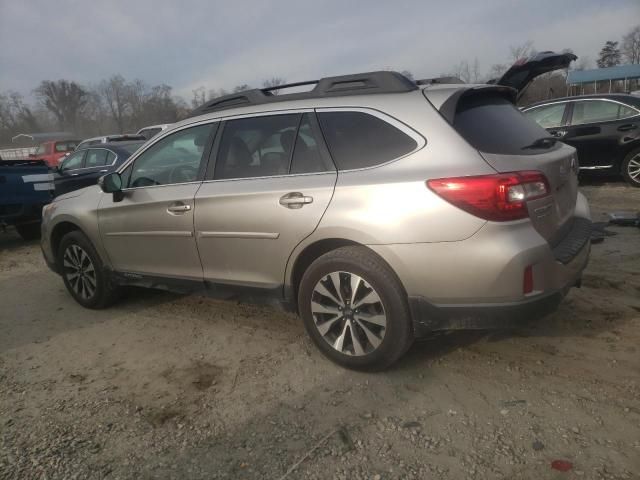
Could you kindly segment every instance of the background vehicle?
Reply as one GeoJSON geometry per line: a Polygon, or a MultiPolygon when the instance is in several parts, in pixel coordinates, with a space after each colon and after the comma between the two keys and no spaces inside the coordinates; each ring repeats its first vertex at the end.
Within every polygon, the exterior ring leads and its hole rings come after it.
{"type": "Polygon", "coordinates": [[[113,171],[119,166],[145,142],[142,141],[106,143],[96,146],[83,148],[71,154],[63,160],[54,173],[55,196],[96,184],[99,177],[113,171]]]}
{"type": "Polygon", "coordinates": [[[161,125],[156,125],[145,127],[139,130],[136,134],[144,136],[148,140],[162,131],[168,128],[172,124],[159,124],[161,125]]]}
{"type": "Polygon", "coordinates": [[[640,187],[640,97],[623,94],[600,94],[561,98],[534,104],[523,108],[524,114],[537,122],[555,137],[577,149],[580,169],[584,172],[612,175],[621,174],[630,185],[640,187]]]}
{"type": "Polygon", "coordinates": [[[553,310],[570,287],[578,282],[588,259],[590,223],[587,201],[578,193],[575,149],[551,140],[543,129],[523,116],[514,106],[516,90],[498,85],[443,85],[436,82],[414,82],[395,72],[375,72],[320,79],[311,92],[271,95],[271,89],[253,90],[215,99],[144,146],[115,172],[101,178],[100,186],[62,197],[45,211],[43,249],[48,264],[61,275],[72,297],[88,308],[102,308],[114,299],[116,286],[128,284],[194,291],[203,290],[214,296],[240,295],[276,299],[299,313],[311,338],[325,355],[344,366],[359,369],[385,368],[400,357],[416,337],[435,330],[494,327],[553,310]]]}
{"type": "Polygon", "coordinates": [[[58,141],[47,141],[39,145],[35,153],[29,155],[29,158],[35,160],[42,160],[50,167],[56,167],[60,159],[64,157],[67,153],[75,150],[79,142],[78,140],[62,140],[58,141]]]}
{"type": "Polygon", "coordinates": [[[43,160],[5,160],[0,163],[0,225],[13,225],[24,240],[38,238],[40,231],[40,223],[42,207],[51,201],[53,186],[49,168],[43,160]]]}
{"type": "Polygon", "coordinates": [[[146,140],[144,136],[136,134],[117,134],[115,135],[110,135],[90,138],[84,140],[77,145],[76,150],[80,150],[89,146],[107,143],[124,142],[146,140]]]}

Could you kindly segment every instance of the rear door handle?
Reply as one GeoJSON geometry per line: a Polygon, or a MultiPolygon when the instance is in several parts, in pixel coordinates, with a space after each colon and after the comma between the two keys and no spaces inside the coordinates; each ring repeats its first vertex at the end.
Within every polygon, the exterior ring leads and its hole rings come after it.
{"type": "Polygon", "coordinates": [[[168,213],[175,215],[178,215],[183,214],[191,210],[191,206],[187,204],[179,203],[175,203],[177,204],[171,204],[167,209],[168,213]]]}
{"type": "Polygon", "coordinates": [[[291,192],[281,197],[279,200],[280,205],[292,209],[297,209],[301,208],[305,204],[309,204],[313,202],[313,197],[306,196],[299,192],[291,192]]]}
{"type": "Polygon", "coordinates": [[[617,128],[618,131],[628,131],[633,130],[638,128],[639,127],[635,124],[624,124],[626,125],[622,125],[617,128]]]}

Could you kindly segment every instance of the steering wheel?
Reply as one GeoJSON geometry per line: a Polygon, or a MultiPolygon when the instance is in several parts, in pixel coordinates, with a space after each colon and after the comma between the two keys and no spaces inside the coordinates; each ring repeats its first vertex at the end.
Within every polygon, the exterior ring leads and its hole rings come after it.
{"type": "Polygon", "coordinates": [[[179,165],[172,169],[169,175],[169,179],[170,183],[184,183],[194,181],[197,177],[197,170],[195,167],[187,165],[179,165]]]}

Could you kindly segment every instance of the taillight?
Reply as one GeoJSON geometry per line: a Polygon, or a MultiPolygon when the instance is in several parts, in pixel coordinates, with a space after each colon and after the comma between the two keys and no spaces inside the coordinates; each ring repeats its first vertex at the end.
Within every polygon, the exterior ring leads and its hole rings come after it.
{"type": "Polygon", "coordinates": [[[438,195],[450,203],[474,215],[487,220],[496,221],[507,221],[516,220],[529,217],[526,202],[547,196],[550,192],[548,181],[542,173],[537,171],[521,171],[499,174],[437,179],[427,181],[427,186],[438,195]]]}

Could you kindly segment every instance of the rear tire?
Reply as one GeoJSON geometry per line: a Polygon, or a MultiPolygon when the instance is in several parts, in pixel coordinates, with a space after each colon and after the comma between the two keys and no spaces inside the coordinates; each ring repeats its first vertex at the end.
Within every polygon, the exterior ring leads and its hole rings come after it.
{"type": "Polygon", "coordinates": [[[16,230],[22,239],[26,241],[34,240],[40,238],[41,230],[41,226],[39,221],[34,223],[27,223],[23,224],[15,225],[16,230]]]}
{"type": "Polygon", "coordinates": [[[105,270],[102,261],[88,238],[81,231],[73,231],[65,235],[61,240],[57,255],[57,263],[67,290],[78,303],[86,308],[95,309],[105,308],[112,304],[118,296],[119,290],[112,282],[110,277],[105,270]]]}
{"type": "Polygon", "coordinates": [[[365,247],[351,246],[337,249],[321,256],[308,267],[301,280],[298,295],[298,307],[308,334],[323,354],[336,363],[347,368],[366,371],[382,370],[393,364],[408,350],[414,339],[411,318],[405,291],[395,274],[383,260],[365,247]]]}
{"type": "Polygon", "coordinates": [[[640,148],[630,152],[625,158],[622,163],[622,174],[626,182],[630,185],[636,187],[640,187],[640,148]]]}

